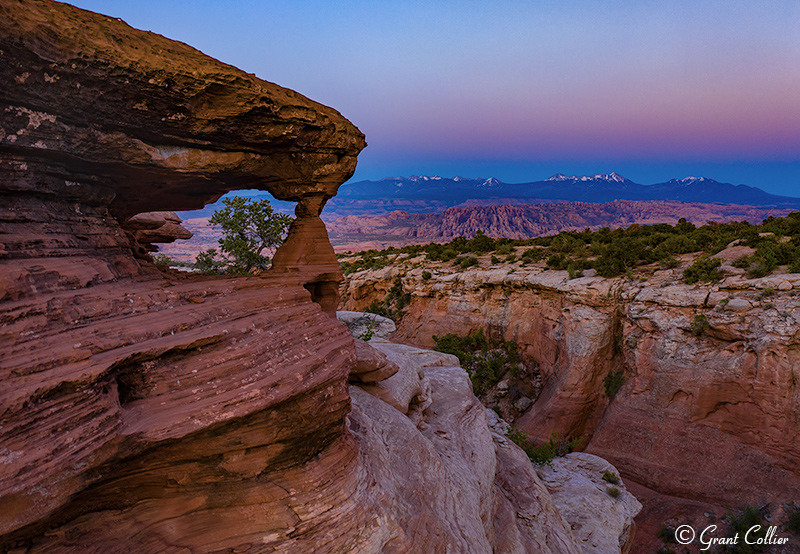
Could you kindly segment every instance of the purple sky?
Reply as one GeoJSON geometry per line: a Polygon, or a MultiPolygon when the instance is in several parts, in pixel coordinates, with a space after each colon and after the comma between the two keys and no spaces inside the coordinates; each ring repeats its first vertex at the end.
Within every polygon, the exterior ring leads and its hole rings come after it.
{"type": "Polygon", "coordinates": [[[567,174],[619,173],[644,185],[693,174],[756,186],[773,193],[800,196],[800,3],[796,0],[669,0],[632,2],[628,0],[518,1],[322,1],[192,0],[78,0],[77,6],[121,18],[136,28],[150,30],[187,43],[212,56],[338,109],[366,134],[369,146],[361,155],[355,179],[376,179],[390,175],[432,174],[498,178],[510,182],[540,180],[560,171],[567,174]]]}

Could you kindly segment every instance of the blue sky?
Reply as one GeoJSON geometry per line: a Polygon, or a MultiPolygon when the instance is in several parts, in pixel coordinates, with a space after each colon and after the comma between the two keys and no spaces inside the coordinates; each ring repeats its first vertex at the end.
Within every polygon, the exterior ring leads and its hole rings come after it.
{"type": "Polygon", "coordinates": [[[617,172],[645,185],[691,174],[756,186],[773,193],[800,196],[800,1],[755,2],[738,0],[616,1],[404,1],[276,2],[251,0],[223,1],[79,0],[77,6],[121,18],[133,26],[188,43],[211,56],[336,108],[365,132],[369,146],[361,155],[355,179],[376,179],[391,175],[429,174],[496,177],[509,182],[543,179],[557,172],[576,174],[617,172]]]}

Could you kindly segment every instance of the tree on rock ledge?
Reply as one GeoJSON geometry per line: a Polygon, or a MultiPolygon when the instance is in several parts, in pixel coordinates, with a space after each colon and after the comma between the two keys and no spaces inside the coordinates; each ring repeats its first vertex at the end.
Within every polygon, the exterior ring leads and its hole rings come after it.
{"type": "Polygon", "coordinates": [[[245,273],[268,268],[271,259],[263,253],[280,245],[286,237],[288,228],[292,221],[291,217],[274,211],[269,201],[265,199],[258,200],[240,197],[223,198],[223,208],[214,212],[209,221],[212,225],[221,227],[223,236],[219,240],[222,257],[218,258],[216,249],[210,249],[200,253],[196,258],[195,267],[206,273],[245,273]]]}

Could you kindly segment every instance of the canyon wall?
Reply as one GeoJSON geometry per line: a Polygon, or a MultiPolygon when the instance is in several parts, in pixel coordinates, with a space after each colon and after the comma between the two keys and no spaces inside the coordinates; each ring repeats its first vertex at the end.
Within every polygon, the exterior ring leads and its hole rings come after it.
{"type": "Polygon", "coordinates": [[[579,460],[550,480],[553,488],[591,493],[602,520],[576,510],[567,498],[564,515],[522,450],[490,427],[486,410],[474,399],[465,372],[440,355],[399,353],[388,346],[356,345],[346,325],[333,319],[341,273],[319,214],[326,201],[352,173],[365,137],[337,112],[152,33],[138,32],[120,21],[45,0],[0,0],[0,353],[0,551],[20,553],[155,553],[270,552],[361,553],[616,552],[629,548],[637,502],[626,491],[618,500],[605,493],[599,473],[612,466],[598,459],[579,460]],[[270,270],[259,276],[204,276],[157,270],[147,254],[152,235],[140,231],[176,223],[168,211],[199,207],[238,188],[259,188],[297,204],[295,221],[270,270]],[[398,380],[413,392],[411,396],[392,393],[398,380]]]}
{"type": "Polygon", "coordinates": [[[652,520],[644,522],[652,535],[674,513],[697,512],[769,503],[778,508],[782,502],[800,499],[800,345],[800,274],[785,274],[749,280],[727,262],[728,277],[718,284],[683,285],[679,269],[650,269],[632,279],[588,276],[570,279],[567,272],[515,266],[462,270],[449,264],[433,264],[418,258],[399,261],[383,269],[350,274],[342,297],[346,309],[360,309],[383,297],[399,276],[410,300],[398,325],[397,340],[421,346],[432,346],[432,336],[453,333],[464,335],[479,328],[500,339],[517,341],[524,357],[537,366],[543,383],[539,397],[514,423],[541,441],[555,431],[562,437],[583,437],[582,449],[611,460],[636,487],[652,520]],[[625,377],[621,388],[611,399],[606,396],[604,379],[617,371],[625,377]]]}

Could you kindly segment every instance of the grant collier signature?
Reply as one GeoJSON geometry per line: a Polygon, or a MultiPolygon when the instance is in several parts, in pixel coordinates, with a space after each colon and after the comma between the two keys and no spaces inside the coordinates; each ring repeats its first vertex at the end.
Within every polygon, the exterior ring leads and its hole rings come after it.
{"type": "Polygon", "coordinates": [[[790,540],[786,537],[777,537],[777,526],[769,526],[765,536],[758,536],[762,526],[758,525],[753,526],[746,531],[742,538],[738,532],[734,535],[729,537],[717,537],[712,535],[717,529],[717,525],[711,525],[701,530],[698,536],[694,528],[688,525],[681,525],[675,531],[675,538],[678,543],[684,545],[691,543],[697,538],[702,546],[701,551],[706,551],[713,545],[737,545],[743,540],[744,544],[753,545],[784,545],[790,540]]]}

